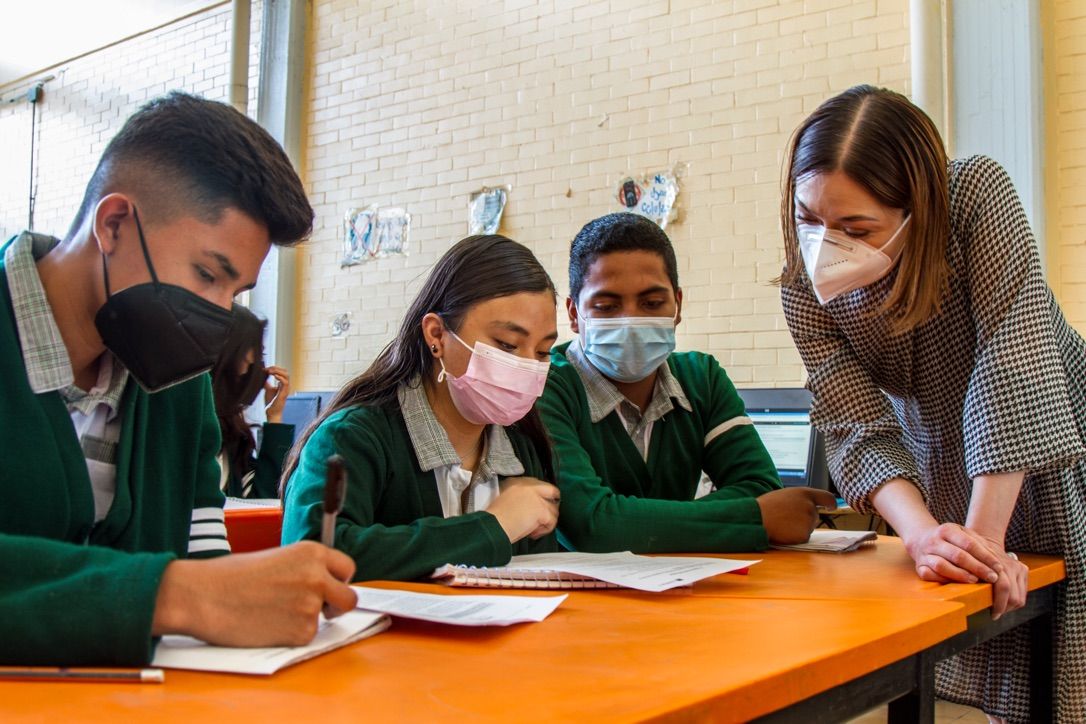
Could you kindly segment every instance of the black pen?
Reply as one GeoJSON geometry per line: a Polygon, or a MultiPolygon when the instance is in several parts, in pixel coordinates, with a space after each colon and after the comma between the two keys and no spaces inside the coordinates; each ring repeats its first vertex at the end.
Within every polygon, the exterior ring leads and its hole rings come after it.
{"type": "Polygon", "coordinates": [[[324,492],[321,541],[325,546],[334,547],[336,517],[343,507],[346,489],[346,472],[343,459],[339,454],[333,454],[327,459],[326,480],[324,492]]]}

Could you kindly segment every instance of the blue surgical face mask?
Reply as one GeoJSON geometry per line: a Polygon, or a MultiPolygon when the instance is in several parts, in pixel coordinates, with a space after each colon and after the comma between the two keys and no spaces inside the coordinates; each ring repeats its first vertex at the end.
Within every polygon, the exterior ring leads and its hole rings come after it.
{"type": "Polygon", "coordinates": [[[639,381],[648,377],[660,367],[675,348],[675,318],[647,317],[585,318],[580,316],[581,343],[586,357],[602,374],[611,379],[629,383],[639,381]]]}

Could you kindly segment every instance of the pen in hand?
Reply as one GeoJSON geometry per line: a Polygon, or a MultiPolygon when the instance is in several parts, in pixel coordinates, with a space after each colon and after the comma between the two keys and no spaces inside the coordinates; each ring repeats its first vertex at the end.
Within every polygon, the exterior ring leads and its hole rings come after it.
{"type": "Polygon", "coordinates": [[[324,492],[321,540],[322,544],[329,547],[334,547],[336,518],[343,506],[346,489],[346,471],[343,459],[339,454],[332,454],[326,461],[326,480],[324,492]]]}

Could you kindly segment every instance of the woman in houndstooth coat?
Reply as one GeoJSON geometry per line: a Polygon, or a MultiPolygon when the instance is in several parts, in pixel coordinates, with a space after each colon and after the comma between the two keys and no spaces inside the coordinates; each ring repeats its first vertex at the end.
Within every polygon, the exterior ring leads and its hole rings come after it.
{"type": "MultiPolygon", "coordinates": [[[[1064,555],[1068,579],[1057,600],[1055,686],[1058,721],[1086,721],[1086,361],[1086,342],[1068,325],[1043,277],[1037,247],[1017,194],[1002,167],[984,156],[948,162],[938,133],[926,115],[898,93],[861,85],[823,103],[796,131],[790,151],[781,213],[787,263],[780,279],[785,316],[807,370],[813,396],[812,419],[825,436],[832,477],[848,502],[860,512],[879,512],[902,537],[922,579],[934,581],[993,581],[993,616],[1025,604],[1027,572],[1013,551],[1064,555]]],[[[939,665],[936,684],[941,697],[982,708],[993,719],[1029,721],[1029,643],[1023,626],[939,665]]]]}

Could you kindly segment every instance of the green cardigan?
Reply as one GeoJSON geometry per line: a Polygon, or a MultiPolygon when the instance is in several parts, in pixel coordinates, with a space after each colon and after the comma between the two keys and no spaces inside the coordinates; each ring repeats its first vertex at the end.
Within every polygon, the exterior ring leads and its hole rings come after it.
{"type": "MultiPolygon", "coordinates": [[[[246,473],[253,473],[253,478],[249,498],[279,498],[279,481],[282,474],[284,463],[294,441],[295,425],[287,423],[263,422],[262,427],[262,434],[255,453],[245,461],[246,473]]],[[[233,456],[233,451],[223,447],[220,463],[228,468],[226,472],[227,478],[226,491],[228,495],[240,497],[243,489],[244,480],[237,475],[229,462],[233,456]]]]}
{"type": "MultiPolygon", "coordinates": [[[[335,547],[351,556],[356,562],[355,580],[391,579],[408,580],[427,576],[436,568],[447,563],[487,566],[507,565],[512,555],[555,551],[559,548],[553,534],[534,541],[526,538],[513,546],[495,517],[484,510],[444,519],[434,471],[421,471],[403,416],[395,402],[386,407],[357,406],[338,411],[322,422],[302,448],[298,466],[289,479],[285,495],[282,540],[284,544],[304,539],[320,540],[326,459],[335,452],[344,457],[349,482],[343,510],[336,520],[335,547]]],[[[530,442],[513,428],[504,428],[516,454],[525,469],[525,476],[542,478],[541,464],[530,442]]]]}
{"type": "Polygon", "coordinates": [[[192,509],[223,505],[216,454],[221,443],[207,374],[150,396],[130,380],[121,402],[122,429],[117,449],[117,495],[105,519],[95,526],[92,490],[87,467],[70,415],[58,392],[35,394],[28,385],[5,271],[0,260],[0,419],[4,422],[0,443],[0,487],[3,495],[0,522],[0,664],[65,665],[143,665],[152,655],[151,629],[157,592],[164,568],[173,559],[187,555],[192,509]]]}
{"type": "Polygon", "coordinates": [[[666,361],[692,406],[692,413],[678,406],[654,424],[646,464],[615,410],[597,423],[591,421],[586,390],[578,373],[565,356],[568,343],[554,348],[548,382],[538,406],[552,439],[559,464],[558,476],[562,497],[559,526],[562,537],[579,550],[599,552],[629,550],[636,552],[718,552],[762,550],[769,544],[755,497],[781,486],[775,467],[753,426],[738,424],[705,444],[706,436],[719,425],[747,413],[734,387],[713,356],[697,352],[673,353],[666,361]],[[703,470],[718,489],[703,498],[693,500],[703,470]]]}

